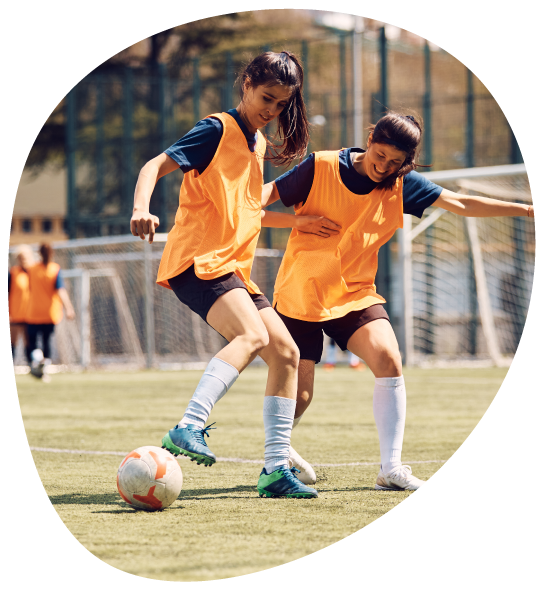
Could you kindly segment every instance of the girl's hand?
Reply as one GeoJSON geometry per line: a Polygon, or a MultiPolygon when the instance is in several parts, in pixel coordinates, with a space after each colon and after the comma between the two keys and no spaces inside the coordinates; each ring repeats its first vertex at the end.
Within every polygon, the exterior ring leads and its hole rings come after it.
{"type": "Polygon", "coordinates": [[[299,215],[295,217],[296,221],[296,229],[301,232],[314,234],[326,238],[338,234],[341,228],[341,226],[322,216],[299,215]]]}
{"type": "Polygon", "coordinates": [[[141,211],[134,211],[130,224],[131,235],[138,236],[144,241],[146,235],[149,235],[149,243],[153,242],[155,232],[160,223],[158,217],[147,212],[141,211]]]}

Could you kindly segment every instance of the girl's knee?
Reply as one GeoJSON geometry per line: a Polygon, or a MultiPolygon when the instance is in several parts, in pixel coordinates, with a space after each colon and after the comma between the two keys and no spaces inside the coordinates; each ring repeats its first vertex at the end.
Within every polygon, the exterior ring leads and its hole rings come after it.
{"type": "Polygon", "coordinates": [[[258,353],[269,345],[269,336],[266,330],[262,329],[263,330],[252,330],[238,337],[245,342],[251,353],[258,353]]]}
{"type": "Polygon", "coordinates": [[[399,349],[395,350],[386,350],[379,354],[375,373],[382,377],[394,377],[402,375],[402,361],[399,349]]]}

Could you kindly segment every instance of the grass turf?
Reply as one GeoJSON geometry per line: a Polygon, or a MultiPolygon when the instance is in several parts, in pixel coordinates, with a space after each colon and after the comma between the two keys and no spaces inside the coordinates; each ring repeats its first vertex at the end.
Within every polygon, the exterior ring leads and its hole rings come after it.
{"type": "MultiPolygon", "coordinates": [[[[411,493],[373,491],[379,466],[328,466],[332,464],[379,461],[378,437],[372,414],[373,379],[368,371],[359,373],[342,366],[329,374],[318,368],[313,403],[291,438],[294,446],[309,462],[326,465],[317,467],[319,498],[310,500],[260,499],[255,487],[262,464],[220,462],[221,456],[263,461],[264,432],[261,418],[266,369],[249,367],[240,377],[233,390],[216,405],[212,417],[219,429],[211,432],[209,446],[220,459],[211,469],[180,459],[185,482],[179,499],[166,511],[151,513],[136,511],[123,502],[116,490],[116,472],[122,456],[32,452],[45,489],[65,525],[90,552],[111,565],[135,575],[163,580],[196,581],[226,578],[259,571],[297,559],[327,546],[366,526],[408,497],[411,493]]],[[[198,372],[152,372],[59,374],[47,385],[28,376],[17,377],[19,399],[29,443],[32,447],[124,452],[146,445],[159,445],[163,434],[178,421],[202,373],[198,372]]],[[[447,460],[462,443],[488,408],[506,373],[506,369],[405,370],[408,398],[403,462],[447,460]]],[[[413,464],[413,473],[424,480],[436,472],[443,463],[413,464]]]]}

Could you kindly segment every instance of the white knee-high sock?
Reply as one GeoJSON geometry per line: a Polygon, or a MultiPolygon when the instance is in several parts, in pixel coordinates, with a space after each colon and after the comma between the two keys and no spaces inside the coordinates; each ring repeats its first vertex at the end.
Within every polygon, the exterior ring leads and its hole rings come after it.
{"type": "Polygon", "coordinates": [[[233,384],[239,376],[237,369],[228,363],[218,358],[213,358],[209,363],[190,401],[183,417],[179,424],[181,426],[185,426],[189,424],[193,424],[203,428],[215,403],[220,400],[233,384]]]}
{"type": "Polygon", "coordinates": [[[379,437],[382,468],[385,474],[400,464],[406,417],[406,391],[403,376],[386,378],[376,378],[373,399],[373,406],[374,416],[378,431],[379,437]]]}
{"type": "Polygon", "coordinates": [[[303,415],[303,414],[298,417],[293,419],[293,422],[292,429],[296,427],[299,423],[303,415]]]}
{"type": "Polygon", "coordinates": [[[265,432],[265,452],[264,452],[266,472],[269,474],[282,465],[288,466],[291,433],[296,404],[296,400],[280,397],[264,396],[263,417],[265,432]]]}

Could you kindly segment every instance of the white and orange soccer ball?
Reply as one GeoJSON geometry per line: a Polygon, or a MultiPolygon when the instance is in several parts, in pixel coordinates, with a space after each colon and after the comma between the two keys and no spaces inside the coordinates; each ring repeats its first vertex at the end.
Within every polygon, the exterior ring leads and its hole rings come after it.
{"type": "Polygon", "coordinates": [[[181,469],[176,459],[168,452],[161,448],[153,446],[144,446],[133,451],[124,458],[119,467],[117,474],[117,487],[122,498],[133,508],[150,511],[155,511],[163,509],[171,505],[177,498],[182,488],[183,478],[181,469]]]}

